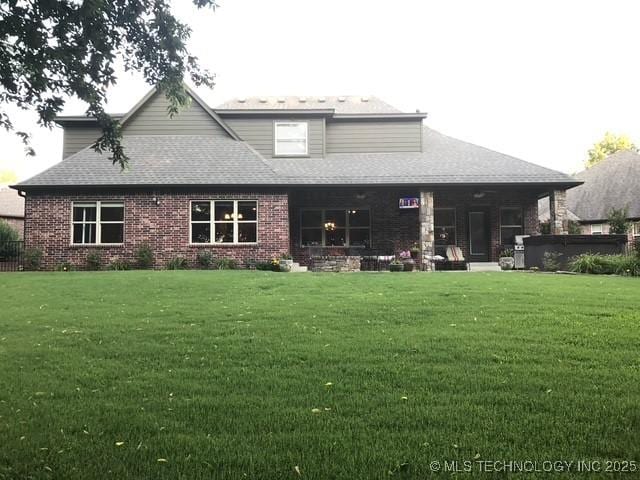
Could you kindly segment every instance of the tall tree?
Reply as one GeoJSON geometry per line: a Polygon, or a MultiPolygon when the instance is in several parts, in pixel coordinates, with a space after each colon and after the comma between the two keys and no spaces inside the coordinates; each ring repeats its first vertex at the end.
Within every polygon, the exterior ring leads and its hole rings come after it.
{"type": "MultiPolygon", "coordinates": [[[[121,144],[121,132],[119,124],[104,111],[106,89],[117,82],[114,65],[121,61],[126,71],[140,71],[147,82],[158,87],[170,101],[169,114],[173,115],[190,100],[181,83],[187,75],[195,85],[214,86],[214,76],[200,66],[197,58],[189,54],[186,44],[191,32],[188,26],[177,20],[171,13],[169,0],[0,0],[0,126],[21,136],[28,154],[34,154],[29,142],[29,133],[16,130],[3,106],[11,103],[23,109],[34,109],[38,115],[40,125],[50,127],[55,117],[62,109],[68,96],[75,96],[88,104],[87,114],[96,118],[104,133],[93,146],[96,151],[110,151],[112,162],[126,167],[127,157],[121,144]]],[[[216,0],[191,0],[199,8],[217,8],[216,0]]]]}
{"type": "Polygon", "coordinates": [[[617,135],[610,132],[606,132],[602,140],[594,144],[593,148],[588,151],[588,158],[586,162],[586,167],[588,168],[596,164],[612,154],[622,150],[627,150],[638,151],[638,149],[633,143],[627,135],[617,135]]]}

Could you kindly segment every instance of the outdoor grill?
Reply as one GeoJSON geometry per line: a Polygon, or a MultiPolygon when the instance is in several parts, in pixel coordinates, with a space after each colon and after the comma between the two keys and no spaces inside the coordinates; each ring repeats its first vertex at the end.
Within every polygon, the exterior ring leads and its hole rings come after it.
{"type": "Polygon", "coordinates": [[[525,248],[523,239],[530,236],[528,235],[515,235],[514,255],[515,269],[525,269],[525,248]]]}

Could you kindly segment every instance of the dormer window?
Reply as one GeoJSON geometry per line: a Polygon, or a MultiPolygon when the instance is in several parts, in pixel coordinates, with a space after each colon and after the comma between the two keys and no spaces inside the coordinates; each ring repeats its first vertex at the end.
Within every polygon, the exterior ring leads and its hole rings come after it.
{"type": "Polygon", "coordinates": [[[275,145],[274,152],[276,156],[304,156],[308,154],[308,122],[276,122],[274,127],[275,131],[275,145]]]}

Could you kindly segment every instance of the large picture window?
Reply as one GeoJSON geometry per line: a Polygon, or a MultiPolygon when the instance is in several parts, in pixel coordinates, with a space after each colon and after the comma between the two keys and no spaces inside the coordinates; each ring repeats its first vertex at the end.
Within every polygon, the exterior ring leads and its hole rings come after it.
{"type": "Polygon", "coordinates": [[[191,244],[207,244],[212,243],[223,244],[257,243],[257,202],[252,200],[215,200],[211,201],[191,201],[191,244]]]}
{"type": "Polygon", "coordinates": [[[96,202],[74,202],[72,206],[72,244],[91,244],[96,245],[103,244],[110,245],[123,243],[124,235],[124,204],[119,202],[94,201],[96,202]]]}
{"type": "Polygon", "coordinates": [[[500,236],[502,245],[511,245],[515,244],[515,235],[523,235],[523,220],[522,209],[519,207],[503,207],[500,211],[500,236]]]}
{"type": "Polygon", "coordinates": [[[306,209],[301,211],[301,246],[333,246],[370,247],[370,211],[366,209],[306,209]]]}
{"type": "Polygon", "coordinates": [[[276,156],[303,156],[308,154],[308,126],[307,122],[276,122],[274,126],[274,131],[275,141],[274,152],[276,156]]]}
{"type": "Polygon", "coordinates": [[[456,212],[455,208],[434,208],[434,218],[435,242],[436,246],[456,245],[456,212]]]}

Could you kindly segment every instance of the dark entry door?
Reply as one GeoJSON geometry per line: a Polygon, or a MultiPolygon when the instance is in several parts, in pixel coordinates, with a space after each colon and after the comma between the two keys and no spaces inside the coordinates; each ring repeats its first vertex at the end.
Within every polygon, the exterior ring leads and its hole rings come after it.
{"type": "Polygon", "coordinates": [[[470,255],[469,261],[474,262],[489,262],[490,237],[489,215],[487,209],[481,208],[474,208],[469,211],[468,216],[469,247],[470,255]]]}

